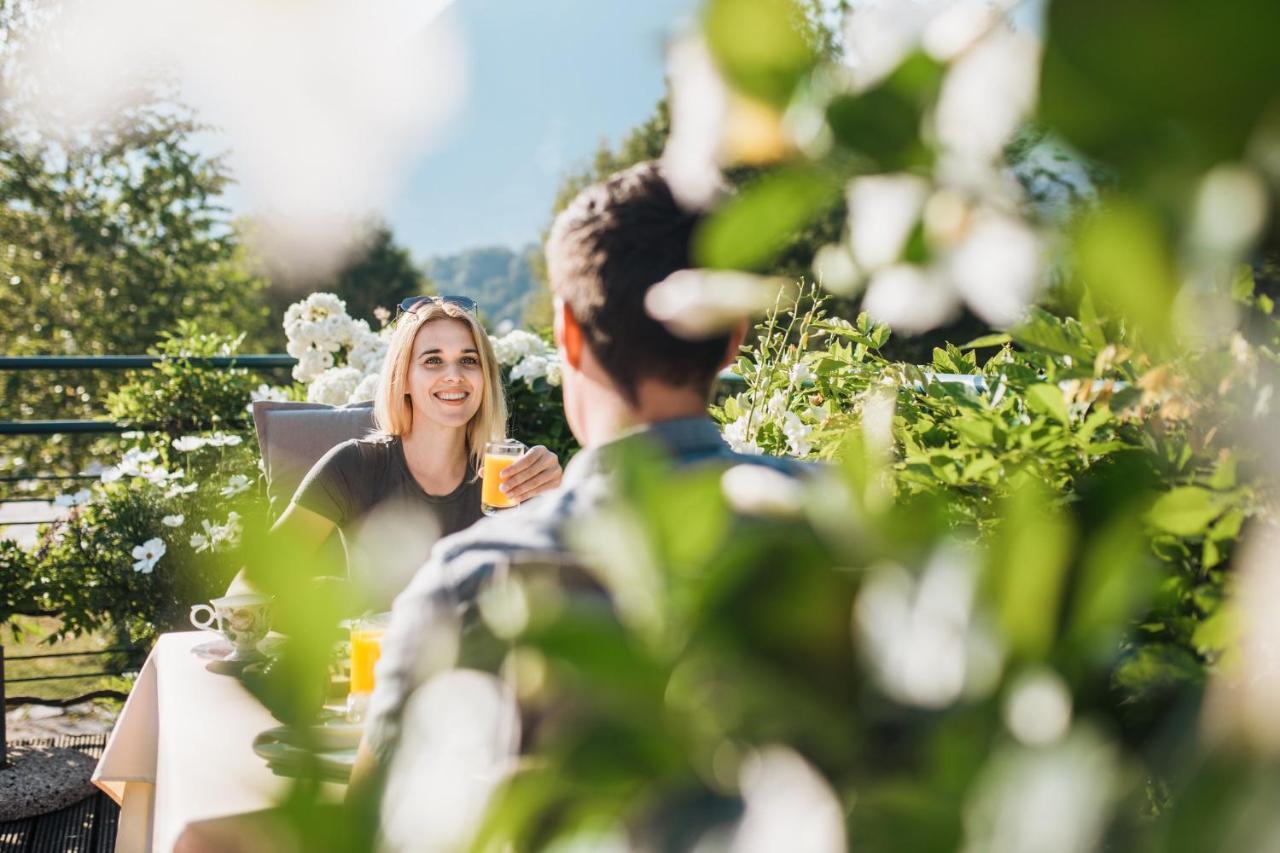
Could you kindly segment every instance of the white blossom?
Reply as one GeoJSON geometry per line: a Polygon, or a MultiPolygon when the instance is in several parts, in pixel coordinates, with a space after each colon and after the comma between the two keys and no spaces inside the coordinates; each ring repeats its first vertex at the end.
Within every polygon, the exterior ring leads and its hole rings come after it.
{"type": "Polygon", "coordinates": [[[191,494],[198,489],[198,484],[194,483],[184,485],[171,484],[165,495],[167,499],[172,499],[181,495],[191,494]]]}
{"type": "Polygon", "coordinates": [[[270,386],[264,383],[250,392],[251,401],[266,401],[283,402],[288,400],[288,394],[286,390],[282,388],[270,386]]]}
{"type": "Polygon", "coordinates": [[[540,337],[530,332],[523,330],[514,330],[503,336],[490,339],[500,367],[510,367],[515,365],[525,358],[532,355],[547,356],[553,349],[540,337]]]}
{"type": "Polygon", "coordinates": [[[784,415],[782,425],[783,433],[788,438],[788,452],[797,457],[807,456],[812,451],[812,445],[808,438],[812,431],[810,427],[802,422],[798,415],[793,412],[788,412],[784,415]]]}
{"type": "Polygon", "coordinates": [[[131,554],[137,560],[133,564],[133,571],[145,574],[150,574],[158,561],[166,552],[167,548],[163,540],[157,538],[153,538],[133,548],[131,554]]]}
{"type": "Polygon", "coordinates": [[[526,385],[531,388],[535,380],[546,375],[548,367],[548,359],[540,355],[528,355],[512,368],[510,372],[510,377],[512,381],[523,379],[526,385]]]}
{"type": "Polygon", "coordinates": [[[109,466],[101,471],[100,480],[103,483],[110,483],[118,481],[125,475],[120,467],[114,466],[109,466]]]}
{"type": "Polygon", "coordinates": [[[200,449],[206,445],[206,440],[199,436],[192,435],[190,436],[183,436],[172,441],[171,446],[176,450],[180,452],[189,452],[200,449]]]}
{"type": "Polygon", "coordinates": [[[745,514],[778,517],[788,517],[796,515],[801,510],[802,500],[801,487],[795,479],[767,466],[752,463],[736,465],[726,470],[721,479],[721,488],[730,505],[737,511],[745,514]]]}
{"type": "Polygon", "coordinates": [[[240,445],[243,440],[241,436],[234,434],[215,432],[206,439],[207,445],[215,447],[231,447],[240,445]]]}
{"type": "Polygon", "coordinates": [[[328,370],[316,377],[308,389],[307,397],[310,402],[339,406],[347,403],[363,377],[358,370],[348,367],[337,367],[328,370]]]}
{"type": "Polygon", "coordinates": [[[365,375],[359,382],[349,398],[348,403],[358,403],[373,400],[375,396],[379,382],[379,374],[375,372],[365,375]]]}
{"type": "Polygon", "coordinates": [[[334,364],[333,354],[316,349],[307,349],[298,358],[298,363],[292,370],[293,377],[300,382],[307,383],[312,381],[326,370],[330,369],[334,364]]]}
{"type": "Polygon", "coordinates": [[[736,452],[751,455],[759,455],[764,452],[755,441],[755,430],[748,430],[748,415],[744,415],[725,425],[723,429],[723,436],[731,449],[736,452]]]}
{"type": "Polygon", "coordinates": [[[184,523],[185,519],[184,515],[181,514],[165,515],[161,520],[161,523],[165,526],[175,528],[179,527],[184,523]]]}
{"type": "Polygon", "coordinates": [[[228,478],[227,485],[220,490],[220,494],[225,497],[232,497],[241,493],[249,489],[252,481],[246,475],[240,474],[235,474],[228,478]]]}
{"type": "Polygon", "coordinates": [[[71,494],[66,494],[58,495],[54,501],[54,505],[58,507],[74,507],[83,505],[89,502],[91,495],[90,489],[83,489],[71,494]]]}
{"type": "Polygon", "coordinates": [[[791,383],[796,386],[801,386],[814,381],[816,377],[809,364],[803,361],[798,361],[792,368],[789,375],[791,383]]]}
{"type": "Polygon", "coordinates": [[[207,519],[201,520],[202,533],[193,533],[188,541],[190,545],[196,552],[213,551],[224,545],[234,547],[239,544],[241,533],[239,515],[234,511],[229,513],[227,522],[219,526],[207,519]]]}
{"type": "Polygon", "coordinates": [[[553,359],[549,359],[546,372],[546,381],[549,386],[555,387],[559,387],[562,382],[561,363],[558,358],[553,359]]]}

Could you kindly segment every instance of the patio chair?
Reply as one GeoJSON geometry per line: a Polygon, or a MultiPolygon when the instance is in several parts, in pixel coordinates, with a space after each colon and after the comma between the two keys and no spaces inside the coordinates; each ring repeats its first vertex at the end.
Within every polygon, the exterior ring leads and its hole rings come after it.
{"type": "Polygon", "coordinates": [[[307,472],[322,456],[337,444],[350,439],[363,437],[373,432],[372,402],[336,407],[316,403],[255,401],[251,410],[264,464],[271,514],[276,518],[282,513],[307,472]]]}

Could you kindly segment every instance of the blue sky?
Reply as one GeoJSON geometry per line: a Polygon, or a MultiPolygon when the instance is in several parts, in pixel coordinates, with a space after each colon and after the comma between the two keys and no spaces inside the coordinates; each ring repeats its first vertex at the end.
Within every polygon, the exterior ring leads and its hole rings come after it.
{"type": "Polygon", "coordinates": [[[664,45],[668,36],[697,11],[696,0],[457,0],[450,12],[466,40],[471,86],[466,102],[432,151],[419,162],[400,195],[384,213],[400,243],[408,247],[417,259],[488,245],[518,246],[535,241],[546,224],[559,178],[572,167],[588,162],[602,138],[614,142],[647,117],[664,91],[664,45]]]}

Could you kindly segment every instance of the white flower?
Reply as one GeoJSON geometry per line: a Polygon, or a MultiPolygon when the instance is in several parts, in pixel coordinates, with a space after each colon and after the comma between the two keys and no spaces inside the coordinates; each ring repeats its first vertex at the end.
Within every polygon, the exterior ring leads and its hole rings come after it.
{"type": "Polygon", "coordinates": [[[748,431],[748,416],[744,415],[724,426],[723,435],[726,441],[735,452],[752,455],[759,455],[763,453],[762,449],[756,443],[754,430],[748,431]]]}
{"type": "Polygon", "coordinates": [[[788,405],[788,400],[786,395],[781,391],[775,391],[771,396],[766,405],[766,409],[769,414],[773,416],[778,416],[787,411],[788,405]]]}
{"type": "Polygon", "coordinates": [[[742,817],[735,828],[730,849],[734,853],[771,853],[778,850],[801,851],[805,853],[837,853],[848,849],[843,808],[830,785],[817,770],[791,749],[773,744],[753,754],[743,763],[739,775],[739,784],[745,807],[742,817]]]}
{"type": "Polygon", "coordinates": [[[66,494],[58,495],[54,501],[54,505],[58,507],[74,507],[83,505],[89,502],[91,494],[88,489],[83,489],[71,494],[66,494]]]}
{"type": "Polygon", "coordinates": [[[140,475],[150,482],[157,485],[162,485],[170,479],[170,473],[163,467],[154,467],[140,473],[140,475]]]}
{"type": "Polygon", "coordinates": [[[239,435],[216,432],[207,438],[206,442],[209,446],[218,447],[231,447],[240,445],[243,440],[239,435]]]}
{"type": "Polygon", "coordinates": [[[542,355],[528,355],[510,370],[510,377],[512,381],[523,379],[528,387],[532,387],[535,380],[546,375],[548,367],[548,360],[542,355]]]}
{"type": "Polygon", "coordinates": [[[788,411],[783,417],[782,430],[788,441],[788,452],[797,457],[803,457],[808,455],[812,449],[812,444],[808,441],[808,437],[811,433],[811,427],[803,423],[797,414],[788,411]]]}
{"type": "Polygon", "coordinates": [[[546,380],[547,384],[553,387],[558,387],[562,384],[561,362],[557,359],[549,359],[546,372],[546,380]]]}
{"type": "Polygon", "coordinates": [[[863,301],[863,306],[872,319],[886,323],[896,330],[912,334],[923,332],[941,325],[953,316],[959,308],[959,301],[947,282],[937,272],[906,264],[899,264],[880,270],[872,280],[863,301]]]}
{"type": "Polygon", "coordinates": [[[333,357],[330,353],[315,349],[308,349],[299,356],[298,363],[292,370],[292,374],[295,380],[306,383],[312,381],[326,370],[330,369],[334,363],[333,357]]]}
{"type": "Polygon", "coordinates": [[[793,385],[798,386],[802,386],[813,381],[816,377],[811,368],[806,362],[800,361],[793,366],[790,372],[790,380],[793,385]]]}
{"type": "Polygon", "coordinates": [[[532,355],[548,355],[551,349],[541,338],[530,332],[523,330],[514,330],[503,336],[491,339],[492,346],[500,366],[507,367],[515,365],[523,359],[532,355]]]}
{"type": "Polygon", "coordinates": [[[224,525],[217,525],[205,518],[201,523],[203,533],[193,533],[189,540],[190,546],[197,552],[217,550],[222,545],[233,547],[239,544],[241,533],[241,527],[238,514],[234,511],[229,513],[227,521],[224,525]]]}
{"type": "Polygon", "coordinates": [[[929,192],[929,183],[922,177],[905,173],[861,176],[850,182],[847,194],[850,245],[854,260],[861,269],[872,272],[896,262],[920,216],[929,192]]]}
{"type": "Polygon", "coordinates": [[[977,571],[971,554],[951,547],[937,551],[918,579],[899,566],[878,571],[865,582],[857,600],[854,614],[859,640],[883,689],[897,701],[926,708],[944,708],[964,696],[984,696],[998,681],[1002,663],[1001,649],[976,617],[975,587],[977,571]]]}
{"type": "Polygon", "coordinates": [[[722,490],[730,505],[738,512],[751,515],[782,517],[794,516],[801,509],[802,497],[800,485],[791,477],[769,467],[753,463],[736,465],[726,470],[721,479],[722,490]]]}
{"type": "Polygon", "coordinates": [[[174,449],[180,452],[190,452],[201,448],[205,446],[206,442],[204,438],[193,435],[191,436],[184,436],[173,440],[171,444],[174,449]]]}
{"type": "Polygon", "coordinates": [[[789,289],[789,285],[782,279],[732,271],[686,269],[675,272],[648,290],[644,301],[646,312],[674,334],[687,339],[703,339],[723,334],[747,317],[765,312],[778,301],[780,292],[789,289]]]}
{"type": "Polygon", "coordinates": [[[166,515],[161,519],[161,523],[167,527],[176,528],[181,526],[185,519],[183,514],[175,514],[173,515],[166,515]]]}
{"type": "Polygon", "coordinates": [[[110,483],[118,481],[125,475],[122,469],[116,466],[111,466],[104,469],[101,473],[100,480],[104,483],[110,483]]]}
{"type": "Polygon", "coordinates": [[[283,402],[288,400],[288,395],[285,389],[282,388],[269,386],[263,383],[250,392],[251,401],[270,401],[283,402]]]}
{"type": "Polygon", "coordinates": [[[332,368],[317,376],[308,389],[307,397],[309,402],[322,403],[339,407],[347,403],[363,378],[360,372],[350,367],[341,368],[332,368]]]}
{"type": "Polygon", "coordinates": [[[132,549],[132,556],[137,560],[133,564],[134,571],[150,575],[158,560],[165,554],[167,549],[164,541],[158,538],[153,538],[132,549]]]}
{"type": "Polygon", "coordinates": [[[249,489],[251,481],[246,475],[240,474],[235,474],[228,479],[227,484],[224,488],[220,490],[220,494],[225,497],[232,497],[241,493],[249,489]]]}
{"type": "Polygon", "coordinates": [[[165,494],[166,498],[171,499],[181,495],[190,494],[194,492],[198,489],[198,484],[193,483],[183,486],[172,484],[165,494]]]}
{"type": "Polygon", "coordinates": [[[348,403],[358,403],[373,400],[376,394],[379,382],[379,374],[376,372],[365,375],[356,386],[355,390],[351,394],[348,403]]]}

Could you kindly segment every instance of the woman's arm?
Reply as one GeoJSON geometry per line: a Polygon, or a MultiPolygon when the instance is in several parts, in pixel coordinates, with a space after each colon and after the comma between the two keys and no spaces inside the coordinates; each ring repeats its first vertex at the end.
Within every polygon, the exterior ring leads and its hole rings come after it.
{"type": "Polygon", "coordinates": [[[556,455],[543,446],[539,445],[530,448],[519,458],[501,472],[503,493],[517,502],[521,502],[540,493],[556,488],[560,483],[563,472],[556,455]]]}

